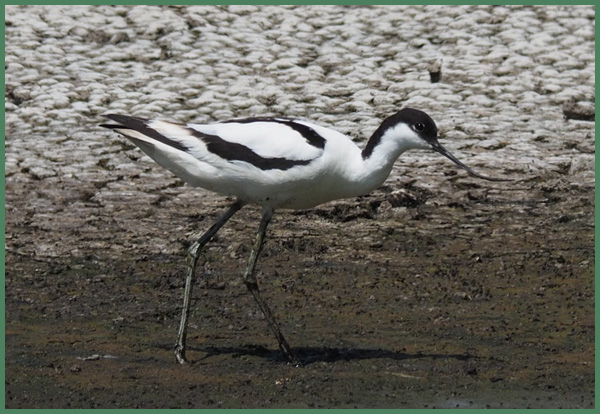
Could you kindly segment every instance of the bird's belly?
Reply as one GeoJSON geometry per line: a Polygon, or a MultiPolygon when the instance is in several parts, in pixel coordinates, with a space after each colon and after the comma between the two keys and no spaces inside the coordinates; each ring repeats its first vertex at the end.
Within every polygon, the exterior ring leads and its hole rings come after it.
{"type": "Polygon", "coordinates": [[[285,193],[277,194],[273,199],[273,203],[268,204],[273,208],[292,209],[308,209],[335,199],[341,197],[335,197],[330,193],[316,192],[310,188],[305,191],[295,192],[287,194],[285,193]]]}
{"type": "Polygon", "coordinates": [[[220,181],[213,176],[213,180],[189,180],[188,182],[194,186],[199,187],[227,196],[234,197],[248,204],[254,204],[270,207],[274,209],[307,209],[329,201],[341,198],[355,196],[352,186],[347,186],[337,180],[333,180],[329,177],[323,177],[307,179],[294,179],[288,176],[283,179],[274,181],[268,180],[254,180],[250,181],[244,180],[236,181],[229,179],[220,181]]]}
{"type": "Polygon", "coordinates": [[[200,187],[224,195],[234,197],[248,204],[256,204],[273,208],[298,209],[311,208],[323,203],[337,199],[352,197],[363,194],[371,189],[350,178],[343,169],[332,168],[336,163],[326,159],[320,158],[306,166],[298,166],[284,170],[275,169],[263,170],[248,166],[242,163],[229,163],[217,169],[198,163],[194,165],[195,169],[187,168],[180,177],[194,186],[200,187]]]}
{"type": "Polygon", "coordinates": [[[356,195],[352,188],[346,188],[342,183],[338,182],[334,185],[328,185],[326,178],[320,181],[300,182],[287,182],[282,185],[270,186],[266,186],[249,191],[246,196],[240,197],[250,203],[271,207],[275,209],[308,209],[333,200],[355,196],[356,195]]]}

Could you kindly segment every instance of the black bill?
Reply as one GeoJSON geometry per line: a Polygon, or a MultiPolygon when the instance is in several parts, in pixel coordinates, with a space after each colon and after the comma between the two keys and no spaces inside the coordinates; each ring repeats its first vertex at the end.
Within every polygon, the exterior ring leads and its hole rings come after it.
{"type": "Polygon", "coordinates": [[[489,177],[477,173],[470,168],[465,165],[457,159],[438,142],[433,142],[435,143],[430,143],[435,151],[443,155],[452,161],[460,167],[468,172],[472,176],[476,177],[490,181],[511,181],[510,179],[506,179],[489,177]]]}

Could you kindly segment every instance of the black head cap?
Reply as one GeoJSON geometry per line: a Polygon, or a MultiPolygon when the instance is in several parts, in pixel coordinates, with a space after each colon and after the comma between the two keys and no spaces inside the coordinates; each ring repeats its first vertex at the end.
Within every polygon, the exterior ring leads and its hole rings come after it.
{"type": "Polygon", "coordinates": [[[430,144],[437,142],[438,129],[433,119],[429,115],[422,111],[411,108],[405,108],[384,121],[384,124],[388,122],[390,127],[401,122],[406,124],[423,139],[430,144]]]}
{"type": "Polygon", "coordinates": [[[431,145],[437,144],[437,126],[431,117],[424,112],[413,108],[404,108],[395,114],[386,118],[370,138],[362,153],[364,159],[368,158],[372,153],[374,149],[379,143],[382,137],[388,129],[392,128],[401,123],[407,124],[411,129],[417,133],[419,137],[431,145]]]}
{"type": "Polygon", "coordinates": [[[413,108],[404,108],[395,114],[387,118],[375,132],[365,147],[362,153],[364,158],[368,158],[371,154],[385,132],[390,128],[392,128],[401,123],[408,125],[418,136],[430,145],[433,150],[445,156],[457,165],[465,170],[472,176],[491,181],[509,181],[511,180],[488,177],[475,172],[457,159],[438,142],[438,130],[436,125],[432,118],[424,112],[413,108]]]}

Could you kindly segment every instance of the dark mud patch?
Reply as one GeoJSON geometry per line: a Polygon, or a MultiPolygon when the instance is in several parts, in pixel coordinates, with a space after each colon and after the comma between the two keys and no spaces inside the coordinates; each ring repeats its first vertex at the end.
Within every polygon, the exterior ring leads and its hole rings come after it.
{"type": "Polygon", "coordinates": [[[82,197],[76,184],[62,181],[55,191],[38,189],[39,181],[18,179],[7,179],[6,320],[6,408],[256,408],[263,407],[318,408],[364,407],[397,408],[489,407],[494,408],[592,408],[594,404],[594,190],[556,179],[507,185],[477,186],[469,179],[450,182],[439,192],[408,186],[396,192],[387,187],[367,197],[330,204],[303,213],[279,212],[272,224],[257,275],[265,297],[305,366],[301,369],[287,365],[255,304],[240,279],[259,214],[255,207],[242,210],[208,248],[195,290],[188,341],[190,366],[177,366],[172,351],[177,331],[185,268],[185,248],[194,231],[206,228],[226,203],[183,188],[170,186],[110,198],[82,197]]]}

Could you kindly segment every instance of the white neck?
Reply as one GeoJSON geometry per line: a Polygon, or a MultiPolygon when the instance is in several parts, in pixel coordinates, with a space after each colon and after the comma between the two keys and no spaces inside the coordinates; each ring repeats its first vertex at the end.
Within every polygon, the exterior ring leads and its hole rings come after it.
{"type": "Polygon", "coordinates": [[[340,134],[334,134],[329,137],[328,144],[332,146],[327,155],[330,159],[322,161],[328,165],[329,173],[321,176],[319,185],[314,187],[306,186],[310,190],[300,199],[295,193],[289,196],[294,201],[285,207],[294,208],[309,208],[322,203],[336,199],[354,197],[367,194],[380,186],[389,177],[395,161],[404,152],[409,149],[428,148],[427,144],[423,141],[405,124],[391,125],[384,125],[373,134],[362,151],[347,137],[340,134]]]}
{"type": "Polygon", "coordinates": [[[353,180],[357,188],[363,194],[367,193],[379,187],[389,176],[395,162],[401,154],[410,149],[425,149],[430,148],[410,130],[408,126],[404,124],[400,124],[393,128],[388,129],[381,134],[376,131],[370,139],[361,154],[360,167],[355,170],[353,174],[353,180]]]}

